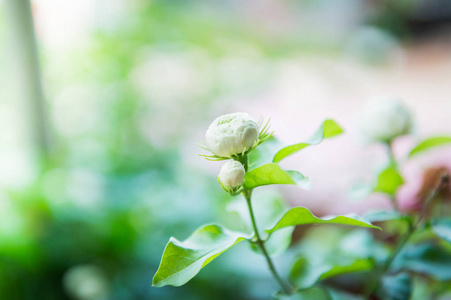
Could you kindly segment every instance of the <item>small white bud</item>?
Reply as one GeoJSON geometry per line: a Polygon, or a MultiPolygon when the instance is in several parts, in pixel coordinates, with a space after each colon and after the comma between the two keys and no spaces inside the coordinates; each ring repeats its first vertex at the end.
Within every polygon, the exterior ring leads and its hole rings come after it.
{"type": "Polygon", "coordinates": [[[410,111],[399,99],[391,97],[393,98],[376,98],[366,104],[359,117],[360,130],[362,134],[367,140],[371,141],[388,142],[397,137],[410,133],[412,126],[412,117],[410,111]]]}
{"type": "Polygon", "coordinates": [[[222,157],[230,158],[235,155],[244,153],[254,147],[258,141],[259,135],[259,131],[258,124],[246,113],[242,113],[234,113],[223,115],[215,119],[209,127],[206,133],[206,143],[210,151],[217,156],[222,157]]]}
{"type": "Polygon", "coordinates": [[[245,170],[243,165],[239,162],[234,160],[230,160],[225,163],[221,168],[218,178],[219,183],[221,184],[224,190],[230,193],[236,192],[243,184],[245,179],[245,170]]]}

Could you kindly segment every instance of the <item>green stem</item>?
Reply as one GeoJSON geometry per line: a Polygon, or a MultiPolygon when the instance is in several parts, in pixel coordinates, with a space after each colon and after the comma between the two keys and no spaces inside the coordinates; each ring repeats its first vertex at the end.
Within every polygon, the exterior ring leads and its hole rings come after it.
{"type": "Polygon", "coordinates": [[[258,245],[266,259],[269,268],[273,276],[281,287],[283,292],[286,294],[291,294],[291,288],[286,285],[277,272],[275,268],[271,258],[268,253],[265,247],[264,242],[260,237],[255,218],[253,210],[251,203],[251,198],[252,190],[243,190],[243,194],[245,197],[248,207],[252,223],[253,228],[255,233],[256,243],[258,245]]]}
{"type": "Polygon", "coordinates": [[[394,155],[392,144],[391,142],[387,142],[388,153],[389,161],[391,166],[397,167],[397,163],[394,155]]]}
{"type": "MultiPolygon", "coordinates": [[[[391,142],[387,142],[387,146],[389,161],[390,166],[391,166],[397,169],[398,167],[398,165],[395,158],[391,142]]],[[[399,212],[399,208],[395,195],[391,195],[393,196],[390,196],[390,200],[392,204],[392,205],[396,212],[399,212]]]]}
{"type": "Polygon", "coordinates": [[[414,224],[409,224],[409,228],[407,233],[399,243],[396,248],[390,256],[376,274],[376,278],[371,284],[368,289],[366,294],[367,298],[368,298],[376,288],[381,278],[389,269],[391,265],[408,241],[413,234],[418,228],[421,222],[427,211],[428,207],[432,201],[437,195],[441,188],[446,184],[449,179],[449,175],[447,174],[442,175],[438,184],[434,189],[429,195],[423,208],[414,224]]]}
{"type": "Polygon", "coordinates": [[[248,171],[248,157],[245,153],[244,155],[238,154],[240,155],[233,156],[232,158],[237,161],[241,163],[244,167],[246,172],[248,171]]]}

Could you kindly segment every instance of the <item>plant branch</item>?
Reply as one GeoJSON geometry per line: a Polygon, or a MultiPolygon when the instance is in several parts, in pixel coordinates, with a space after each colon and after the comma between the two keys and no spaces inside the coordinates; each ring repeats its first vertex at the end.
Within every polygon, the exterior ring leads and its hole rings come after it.
{"type": "Polygon", "coordinates": [[[418,228],[427,211],[429,206],[432,201],[443,187],[443,186],[447,184],[449,180],[449,174],[445,173],[440,178],[439,182],[429,195],[415,223],[414,224],[410,223],[408,231],[399,243],[396,248],[377,273],[376,278],[370,286],[366,293],[367,299],[376,288],[381,278],[389,269],[391,265],[395,259],[404,247],[410,238],[413,234],[418,228]]]}
{"type": "Polygon", "coordinates": [[[252,191],[250,190],[244,190],[243,193],[245,197],[248,207],[253,227],[255,234],[256,241],[254,242],[258,245],[266,259],[269,268],[273,276],[279,284],[285,294],[291,294],[291,288],[287,286],[287,285],[281,278],[277,272],[275,268],[271,258],[268,253],[265,247],[264,242],[260,237],[252,207],[251,201],[251,197],[252,191]]]}

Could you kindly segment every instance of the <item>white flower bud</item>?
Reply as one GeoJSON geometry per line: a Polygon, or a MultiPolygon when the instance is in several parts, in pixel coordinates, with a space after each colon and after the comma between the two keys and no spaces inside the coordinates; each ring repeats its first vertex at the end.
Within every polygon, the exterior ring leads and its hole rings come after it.
{"type": "Polygon", "coordinates": [[[371,141],[388,142],[397,137],[409,133],[412,128],[412,117],[410,112],[406,106],[397,98],[376,98],[369,102],[362,111],[359,120],[361,133],[367,140],[371,141]]]}
{"type": "Polygon", "coordinates": [[[214,120],[206,132],[206,143],[210,151],[217,156],[222,157],[230,158],[234,155],[241,154],[255,146],[258,141],[259,135],[259,131],[258,124],[246,113],[234,113],[221,116],[214,120]]]}
{"type": "Polygon", "coordinates": [[[230,160],[225,163],[221,168],[218,178],[219,183],[220,183],[225,191],[229,192],[235,192],[243,185],[245,178],[245,170],[243,165],[239,162],[234,160],[230,160]]]}

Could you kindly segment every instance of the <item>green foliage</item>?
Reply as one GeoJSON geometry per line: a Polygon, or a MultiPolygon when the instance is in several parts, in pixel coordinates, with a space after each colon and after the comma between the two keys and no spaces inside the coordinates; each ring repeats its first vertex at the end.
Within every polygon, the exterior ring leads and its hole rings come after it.
{"type": "Polygon", "coordinates": [[[290,226],[298,225],[315,224],[338,224],[356,226],[380,229],[380,228],[371,224],[371,223],[364,219],[354,215],[346,216],[330,216],[322,218],[319,218],[313,215],[307,208],[301,207],[296,207],[289,210],[279,221],[275,226],[270,229],[266,230],[266,232],[271,233],[283,228],[290,226]]]}
{"type": "Polygon", "coordinates": [[[321,143],[324,139],[333,137],[338,135],[342,133],[343,129],[334,121],[330,119],[324,121],[320,127],[308,141],[302,143],[298,143],[293,145],[287,146],[279,150],[275,155],[272,162],[279,162],[288,156],[293,154],[307,147],[321,143]]]}
{"type": "Polygon", "coordinates": [[[164,251],[159,268],[152,281],[153,286],[160,287],[167,285],[180,286],[184,284],[192,278],[205,266],[218,256],[234,245],[242,241],[246,238],[243,234],[235,232],[229,231],[217,225],[208,225],[198,229],[185,241],[181,242],[174,238],[171,238],[164,251]]]}
{"type": "Polygon", "coordinates": [[[436,219],[431,222],[431,226],[432,230],[437,236],[451,244],[451,219],[436,219]]]}
{"type": "Polygon", "coordinates": [[[332,277],[350,273],[368,270],[374,266],[374,262],[370,259],[365,259],[345,257],[339,255],[331,259],[330,259],[316,263],[312,260],[305,257],[301,257],[295,262],[291,271],[290,278],[291,282],[297,287],[302,289],[310,287],[322,280],[332,277]]]}
{"type": "Polygon", "coordinates": [[[434,243],[422,243],[417,245],[408,245],[394,262],[393,267],[394,270],[406,270],[429,276],[434,279],[440,281],[451,281],[451,251],[434,243]]]}
{"type": "MultiPolygon", "coordinates": [[[[334,216],[319,218],[313,215],[308,209],[301,207],[296,207],[287,211],[285,206],[278,198],[266,199],[261,196],[252,210],[251,191],[257,187],[276,184],[297,185],[303,188],[310,188],[310,179],[297,171],[284,170],[276,163],[288,156],[309,146],[319,144],[322,140],[338,135],[343,131],[337,123],[331,120],[326,120],[308,142],[285,147],[280,150],[280,143],[273,137],[267,136],[265,143],[252,150],[249,155],[239,160],[245,165],[246,173],[242,193],[245,199],[240,199],[228,205],[227,210],[239,217],[231,227],[236,227],[245,233],[233,232],[214,225],[209,225],[198,230],[184,242],[171,238],[164,251],[160,266],[153,280],[153,284],[158,287],[169,285],[178,286],[182,285],[195,276],[202,268],[219,255],[242,240],[251,238],[258,242],[250,244],[252,249],[265,255],[270,264],[271,259],[269,255],[281,254],[290,246],[293,231],[296,225],[313,224],[337,224],[379,229],[366,220],[354,215],[350,216],[334,216]],[[257,223],[263,228],[270,228],[262,232],[258,231],[257,223]]],[[[341,275],[370,269],[373,265],[373,260],[368,254],[367,257],[336,256],[332,259],[311,261],[304,258],[299,259],[292,270],[292,279],[298,288],[310,288],[321,280],[341,275]]],[[[299,299],[324,296],[330,298],[329,291],[313,288],[306,290],[302,290],[290,296],[299,299]]],[[[276,272],[272,266],[271,271],[277,279],[276,272]]],[[[287,292],[286,286],[280,285],[287,292]]]]}
{"type": "Polygon", "coordinates": [[[403,177],[399,172],[397,168],[393,166],[389,166],[389,167],[383,170],[378,176],[377,184],[374,189],[375,192],[379,192],[384,193],[390,195],[395,195],[400,186],[404,183],[403,177]]]}
{"type": "Polygon", "coordinates": [[[449,136],[439,136],[435,137],[432,137],[425,140],[421,142],[410,151],[409,156],[410,157],[412,157],[422,153],[423,152],[431,149],[437,147],[449,144],[451,144],[451,137],[449,136]]]}
{"type": "Polygon", "coordinates": [[[388,211],[390,212],[384,211],[379,211],[375,212],[371,212],[364,216],[365,219],[371,222],[384,222],[388,221],[405,219],[411,222],[411,217],[407,215],[404,215],[396,211],[388,211]]]}
{"type": "Polygon", "coordinates": [[[364,218],[374,224],[375,223],[383,228],[384,236],[397,236],[406,234],[408,231],[410,226],[414,225],[413,224],[412,216],[401,213],[393,210],[387,212],[383,211],[374,212],[364,215],[364,218]]]}
{"type": "Polygon", "coordinates": [[[274,163],[270,163],[261,166],[250,171],[246,173],[244,187],[247,189],[252,189],[261,186],[276,184],[298,185],[299,187],[307,189],[310,187],[310,181],[308,177],[306,177],[297,171],[287,171],[283,170],[280,166],[274,163]]]}
{"type": "MultiPolygon", "coordinates": [[[[253,220],[251,223],[250,212],[254,221],[254,213],[245,204],[251,205],[250,191],[257,187],[276,184],[297,185],[303,188],[310,188],[310,179],[297,171],[283,170],[277,163],[268,163],[272,161],[278,161],[306,147],[320,143],[323,139],[335,136],[343,131],[333,120],[326,120],[308,142],[290,146],[280,149],[280,144],[275,138],[268,135],[265,139],[265,143],[260,145],[241,161],[245,164],[249,163],[243,187],[243,194],[246,198],[238,201],[229,206],[228,210],[239,216],[239,222],[235,226],[239,227],[250,236],[260,241],[260,247],[263,243],[266,250],[261,252],[273,255],[282,253],[290,246],[294,225],[305,224],[317,224],[321,223],[342,224],[373,228],[379,228],[355,216],[341,216],[330,218],[318,218],[305,208],[300,207],[292,209],[285,213],[286,207],[277,198],[268,202],[260,201],[255,207],[263,207],[263,210],[256,209],[257,222],[264,228],[271,228],[260,234],[253,220]],[[267,236],[262,243],[261,236],[267,236]]],[[[183,242],[171,238],[164,251],[160,266],[153,280],[153,285],[159,287],[167,285],[181,286],[193,277],[212,260],[232,246],[246,238],[246,233],[233,232],[214,225],[210,225],[199,229],[189,238],[183,242]]],[[[358,259],[346,265],[335,263],[329,266],[319,274],[313,273],[316,278],[312,284],[321,279],[367,268],[369,260],[358,259]]],[[[262,251],[257,245],[251,243],[251,248],[258,252],[262,251]]]]}
{"type": "MultiPolygon", "coordinates": [[[[290,273],[290,279],[294,286],[301,289],[320,285],[329,287],[328,283],[333,282],[330,280],[346,280],[354,273],[356,277],[358,273],[370,270],[374,267],[374,254],[378,251],[376,246],[369,231],[364,229],[358,230],[351,230],[345,227],[316,227],[310,229],[303,238],[299,246],[299,251],[300,255],[295,262],[290,273]]],[[[333,296],[333,299],[341,297],[333,291],[329,290],[333,296]]],[[[344,299],[350,299],[348,296],[344,299]]]]}
{"type": "Polygon", "coordinates": [[[382,278],[379,288],[376,292],[381,299],[392,300],[406,300],[411,299],[412,291],[412,277],[409,273],[404,272],[394,275],[387,275],[382,278]]]}
{"type": "Polygon", "coordinates": [[[278,294],[277,299],[282,300],[309,300],[313,299],[318,300],[332,300],[331,296],[327,290],[323,288],[319,287],[313,287],[311,288],[303,289],[297,291],[291,295],[279,295],[278,294]]]}

